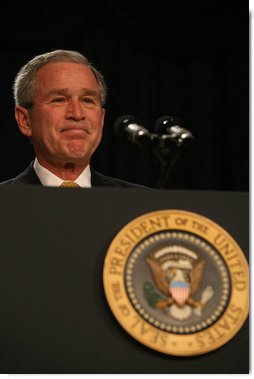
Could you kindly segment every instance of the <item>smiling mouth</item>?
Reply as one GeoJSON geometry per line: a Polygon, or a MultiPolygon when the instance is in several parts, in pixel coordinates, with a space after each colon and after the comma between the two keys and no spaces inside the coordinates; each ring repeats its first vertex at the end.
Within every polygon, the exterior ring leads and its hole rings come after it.
{"type": "Polygon", "coordinates": [[[65,128],[64,128],[59,132],[64,133],[70,133],[85,134],[89,134],[88,130],[84,129],[86,128],[71,127],[67,127],[65,128]]]}
{"type": "Polygon", "coordinates": [[[68,139],[86,139],[89,133],[88,131],[83,128],[65,128],[61,130],[61,132],[62,136],[67,138],[68,139]]]}

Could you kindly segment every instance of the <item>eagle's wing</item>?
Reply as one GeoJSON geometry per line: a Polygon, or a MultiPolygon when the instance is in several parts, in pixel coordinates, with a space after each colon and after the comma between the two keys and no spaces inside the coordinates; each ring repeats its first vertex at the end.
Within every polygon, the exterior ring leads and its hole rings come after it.
{"type": "Polygon", "coordinates": [[[203,258],[199,258],[196,264],[190,273],[190,284],[191,294],[193,295],[198,289],[200,285],[203,275],[205,265],[205,261],[203,258]]]}
{"type": "Polygon", "coordinates": [[[157,287],[161,292],[167,296],[169,295],[168,286],[165,275],[161,269],[159,263],[154,259],[148,256],[146,259],[148,264],[150,267],[154,281],[157,287]]]}

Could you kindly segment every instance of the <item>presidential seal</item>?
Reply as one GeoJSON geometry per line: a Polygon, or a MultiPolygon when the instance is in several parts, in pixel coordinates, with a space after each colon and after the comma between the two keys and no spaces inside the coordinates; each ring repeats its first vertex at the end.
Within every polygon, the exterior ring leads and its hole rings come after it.
{"type": "Polygon", "coordinates": [[[124,329],[137,340],[148,347],[167,354],[185,356],[203,354],[218,348],[232,339],[242,326],[248,315],[249,288],[248,267],[244,254],[234,239],[221,227],[209,219],[195,213],[179,210],[164,210],[149,213],[135,219],[123,228],[114,239],[109,248],[104,262],[103,279],[106,297],[113,314],[124,329]]]}

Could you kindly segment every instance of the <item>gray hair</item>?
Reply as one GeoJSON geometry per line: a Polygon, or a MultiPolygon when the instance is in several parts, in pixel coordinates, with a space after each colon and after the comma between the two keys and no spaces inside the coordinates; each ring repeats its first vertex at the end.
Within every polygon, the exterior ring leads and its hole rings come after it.
{"type": "Polygon", "coordinates": [[[98,84],[100,97],[100,101],[102,106],[105,104],[107,92],[107,88],[102,74],[89,62],[87,58],[78,52],[74,51],[66,50],[54,50],[54,51],[43,54],[36,56],[31,60],[26,63],[20,70],[16,76],[13,88],[14,93],[14,97],[16,106],[19,105],[25,108],[31,108],[33,104],[33,100],[35,95],[35,85],[36,75],[39,69],[45,65],[52,62],[72,62],[86,65],[90,68],[94,75],[98,84]]]}

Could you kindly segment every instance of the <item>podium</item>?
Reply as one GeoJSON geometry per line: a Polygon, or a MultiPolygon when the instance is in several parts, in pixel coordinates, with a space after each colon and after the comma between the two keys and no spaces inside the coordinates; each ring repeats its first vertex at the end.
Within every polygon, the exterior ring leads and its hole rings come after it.
{"type": "Polygon", "coordinates": [[[248,193],[227,192],[123,189],[100,188],[90,189],[69,189],[47,188],[36,186],[2,186],[0,190],[1,214],[0,234],[1,238],[0,263],[0,373],[18,374],[69,374],[94,373],[98,374],[158,373],[179,374],[190,373],[249,373],[248,322],[246,322],[234,338],[218,349],[203,355],[188,357],[180,357],[164,354],[148,348],[131,337],[117,322],[107,304],[103,288],[102,277],[103,265],[106,253],[114,237],[124,226],[135,218],[149,212],[165,209],[178,209],[197,213],[212,220],[226,230],[235,239],[248,259],[249,238],[248,193]]]}

